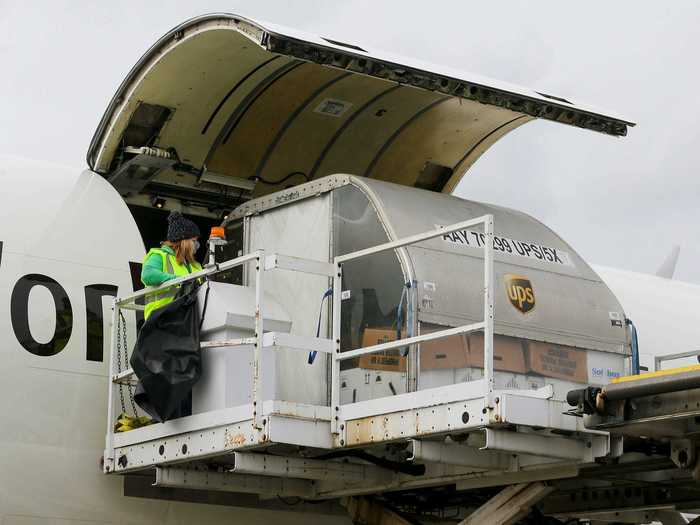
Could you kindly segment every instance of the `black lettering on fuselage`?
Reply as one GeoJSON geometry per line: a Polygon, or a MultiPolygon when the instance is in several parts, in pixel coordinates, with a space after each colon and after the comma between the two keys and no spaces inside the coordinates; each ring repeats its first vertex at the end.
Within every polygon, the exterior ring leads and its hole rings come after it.
{"type": "Polygon", "coordinates": [[[15,285],[12,294],[10,304],[11,323],[17,340],[26,350],[35,355],[42,356],[49,356],[56,355],[64,349],[71,337],[73,324],[73,312],[69,298],[64,288],[56,280],[41,274],[27,274],[20,278],[15,285]],[[29,326],[29,296],[31,291],[34,286],[44,286],[53,296],[56,316],[55,329],[50,341],[46,343],[40,343],[33,338],[29,326]]]}
{"type": "Polygon", "coordinates": [[[104,338],[102,297],[107,296],[116,297],[118,288],[117,286],[106,284],[94,284],[85,286],[86,324],[86,359],[89,361],[95,361],[99,362],[103,361],[103,352],[104,338]]]}
{"type": "MultiPolygon", "coordinates": [[[[17,341],[30,353],[40,356],[52,356],[62,351],[69,342],[73,327],[73,309],[67,292],[57,281],[48,276],[40,274],[27,274],[20,278],[13,287],[10,303],[10,314],[12,327],[17,341]],[[50,292],[53,299],[56,313],[56,320],[54,332],[50,341],[46,343],[40,343],[33,338],[29,326],[29,300],[30,292],[36,286],[43,286],[50,292]]],[[[86,339],[85,356],[87,361],[103,362],[104,358],[103,354],[105,331],[102,298],[106,296],[117,297],[118,286],[109,284],[91,284],[84,287],[86,314],[86,339]]],[[[129,262],[134,292],[141,289],[144,285],[140,282],[141,264],[129,262]]],[[[136,311],[137,328],[143,323],[143,312],[136,311]]],[[[2,264],[3,241],[0,241],[0,268],[2,264]]]]}

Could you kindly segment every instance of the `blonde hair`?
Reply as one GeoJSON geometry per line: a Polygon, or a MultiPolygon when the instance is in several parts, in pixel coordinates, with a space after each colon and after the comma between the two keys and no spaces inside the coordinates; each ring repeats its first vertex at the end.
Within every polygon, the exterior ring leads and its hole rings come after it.
{"type": "Polygon", "coordinates": [[[175,253],[176,259],[179,264],[189,263],[190,264],[196,262],[195,257],[195,252],[194,239],[184,239],[176,242],[164,241],[162,244],[171,248],[175,253]]]}

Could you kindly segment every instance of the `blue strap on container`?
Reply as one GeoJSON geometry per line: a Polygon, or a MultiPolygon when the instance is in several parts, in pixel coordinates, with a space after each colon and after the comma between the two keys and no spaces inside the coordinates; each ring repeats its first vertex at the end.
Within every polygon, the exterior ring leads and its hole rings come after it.
{"type": "MultiPolygon", "coordinates": [[[[316,338],[320,337],[321,322],[323,309],[324,301],[333,294],[333,290],[334,289],[330,288],[325,291],[321,299],[317,327],[316,338]]],[[[313,364],[317,354],[316,350],[309,352],[308,359],[308,364],[313,364]]]]}
{"type": "MultiPolygon", "coordinates": [[[[400,301],[397,307],[396,320],[397,325],[396,328],[396,340],[401,340],[401,328],[403,324],[403,310],[404,300],[408,301],[408,290],[412,284],[410,282],[406,282],[402,290],[400,301]]],[[[405,357],[408,353],[408,348],[400,349],[400,355],[405,357]]]]}
{"type": "Polygon", "coordinates": [[[626,325],[629,327],[631,335],[631,352],[632,350],[631,363],[632,375],[638,375],[640,372],[639,351],[637,330],[634,324],[630,319],[626,319],[626,325]]]}

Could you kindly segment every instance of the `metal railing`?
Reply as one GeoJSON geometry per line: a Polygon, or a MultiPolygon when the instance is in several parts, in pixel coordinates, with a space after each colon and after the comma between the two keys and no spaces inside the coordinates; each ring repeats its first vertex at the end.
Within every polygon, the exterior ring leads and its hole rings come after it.
{"type": "Polygon", "coordinates": [[[114,300],[113,306],[109,377],[105,466],[105,471],[109,471],[109,462],[114,459],[110,454],[114,450],[115,390],[122,384],[133,381],[133,370],[126,370],[116,374],[118,328],[120,310],[144,310],[143,305],[137,303],[142,299],[163,293],[190,281],[207,279],[215,275],[246,264],[251,264],[251,270],[254,274],[253,285],[255,289],[254,322],[254,336],[227,340],[205,341],[200,342],[200,349],[227,347],[253,346],[253,354],[251,391],[252,420],[254,428],[262,433],[263,429],[261,413],[262,401],[259,390],[261,378],[260,361],[261,348],[286,348],[304,352],[315,351],[331,354],[332,350],[332,340],[323,338],[297,336],[285,333],[271,332],[265,333],[263,307],[264,281],[263,276],[265,271],[278,270],[287,270],[331,278],[334,272],[332,263],[323,262],[278,254],[266,255],[264,250],[257,250],[250,253],[225,262],[208,267],[198,272],[171,280],[160,286],[142,290],[114,300]]]}
{"type": "MultiPolygon", "coordinates": [[[[174,279],[158,287],[142,290],[114,300],[112,320],[105,462],[105,471],[113,470],[114,454],[115,393],[119,385],[131,380],[134,371],[128,370],[117,373],[115,369],[120,310],[143,310],[142,299],[168,291],[189,281],[207,279],[215,275],[246,264],[255,263],[253,285],[255,289],[254,337],[222,341],[206,341],[201,343],[201,349],[253,345],[251,397],[253,427],[262,433],[261,415],[262,405],[259,389],[261,372],[260,367],[260,353],[262,348],[283,347],[305,352],[316,351],[331,354],[331,413],[339,408],[340,363],[344,360],[428,341],[433,341],[456,335],[479,331],[484,331],[484,364],[485,396],[488,404],[492,402],[494,386],[493,346],[494,300],[493,215],[487,215],[401,239],[333,258],[333,264],[277,254],[266,255],[263,249],[207,268],[192,274],[174,279]],[[341,345],[340,326],[343,264],[359,258],[401,248],[450,233],[483,224],[486,240],[484,247],[484,317],[483,321],[344,352],[340,351],[341,345]],[[333,278],[332,338],[294,336],[286,333],[264,332],[264,318],[262,307],[264,288],[263,272],[276,269],[289,270],[333,278]]],[[[331,416],[332,432],[338,434],[338,420],[331,416]]]]}
{"type": "MultiPolygon", "coordinates": [[[[480,331],[484,331],[484,379],[486,383],[485,396],[489,405],[492,399],[494,388],[493,338],[494,322],[494,257],[493,252],[494,218],[491,214],[378,245],[333,258],[334,272],[333,280],[332,337],[335,347],[332,353],[331,374],[331,401],[332,415],[340,411],[340,365],[342,361],[382,351],[390,350],[428,341],[433,341],[456,335],[480,331]],[[343,263],[387,251],[394,250],[479,225],[483,225],[485,234],[484,251],[484,321],[387,342],[349,351],[341,352],[341,316],[343,263]]],[[[341,422],[337,415],[331,418],[332,433],[339,434],[341,422]]]]}
{"type": "Polygon", "coordinates": [[[661,370],[662,362],[666,361],[670,361],[687,358],[694,357],[698,358],[700,361],[700,349],[684,352],[659,356],[654,356],[654,371],[658,371],[661,370]]]}
{"type": "MultiPolygon", "coordinates": [[[[263,340],[263,317],[261,313],[262,291],[263,262],[265,253],[262,249],[204,269],[189,275],[170,280],[160,286],[142,290],[114,300],[112,317],[108,391],[107,428],[106,439],[105,468],[108,472],[109,462],[115,460],[110,455],[114,448],[115,398],[115,389],[120,387],[119,383],[129,379],[134,372],[130,370],[123,371],[119,374],[115,373],[115,362],[120,356],[116,356],[120,310],[143,310],[144,306],[137,303],[137,301],[169,291],[189,281],[198,280],[209,277],[240,266],[255,261],[255,335],[252,339],[254,346],[254,359],[252,383],[253,417],[254,425],[259,426],[259,420],[257,407],[257,395],[259,375],[259,353],[263,340]]],[[[246,338],[236,341],[223,341],[227,346],[231,346],[251,343],[251,339],[246,338]]]]}

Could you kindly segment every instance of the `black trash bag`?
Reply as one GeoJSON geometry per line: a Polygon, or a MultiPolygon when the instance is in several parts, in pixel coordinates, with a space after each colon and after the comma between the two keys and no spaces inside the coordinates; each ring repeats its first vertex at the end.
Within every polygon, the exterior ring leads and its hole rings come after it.
{"type": "Polygon", "coordinates": [[[197,301],[198,284],[190,281],[181,287],[175,299],[170,303],[152,312],[140,330],[133,353],[130,360],[131,366],[139,380],[134,397],[136,403],[150,416],[156,421],[163,422],[191,414],[191,390],[202,374],[200,351],[200,317],[197,301]]]}

